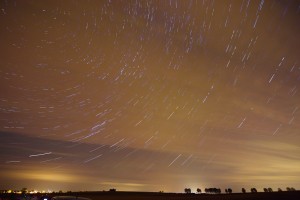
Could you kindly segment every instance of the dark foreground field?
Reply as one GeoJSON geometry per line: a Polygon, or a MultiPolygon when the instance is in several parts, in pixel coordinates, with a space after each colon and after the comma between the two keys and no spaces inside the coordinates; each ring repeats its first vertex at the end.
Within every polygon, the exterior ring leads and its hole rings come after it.
{"type": "Polygon", "coordinates": [[[277,193],[279,192],[267,193],[258,193],[254,194],[250,193],[242,194],[221,194],[217,195],[201,194],[184,194],[162,193],[145,193],[123,192],[114,192],[110,193],[108,192],[102,193],[104,192],[98,193],[74,193],[71,195],[78,196],[87,197],[93,200],[151,200],[300,200],[300,190],[295,192],[283,192],[277,193]]]}
{"type": "MultiPolygon", "coordinates": [[[[216,195],[212,194],[185,194],[163,193],[138,192],[82,192],[58,194],[49,194],[49,197],[58,196],[70,196],[85,197],[89,198],[93,200],[300,200],[300,191],[296,191],[292,192],[283,192],[261,193],[248,193],[244,194],[240,193],[234,194],[220,194],[216,195]]],[[[20,199],[18,198],[9,198],[2,196],[3,199],[20,199]]]]}

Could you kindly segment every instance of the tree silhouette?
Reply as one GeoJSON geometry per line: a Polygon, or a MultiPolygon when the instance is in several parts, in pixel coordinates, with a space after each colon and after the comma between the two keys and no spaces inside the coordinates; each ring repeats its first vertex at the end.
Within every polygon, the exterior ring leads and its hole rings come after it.
{"type": "Polygon", "coordinates": [[[184,190],[186,194],[187,194],[191,193],[191,189],[189,188],[185,188],[184,190]]]}
{"type": "Polygon", "coordinates": [[[268,188],[268,192],[273,192],[272,188],[268,188]]]}
{"type": "Polygon", "coordinates": [[[199,188],[197,188],[197,193],[201,193],[201,189],[199,188]]]}
{"type": "Polygon", "coordinates": [[[232,193],[232,189],[230,188],[226,189],[225,188],[225,193],[231,194],[232,193]]]}
{"type": "Polygon", "coordinates": [[[263,188],[264,192],[268,192],[268,189],[267,188],[263,188]]]}
{"type": "Polygon", "coordinates": [[[219,188],[205,188],[205,193],[214,194],[220,194],[221,193],[221,189],[219,188]]]}
{"type": "Polygon", "coordinates": [[[280,188],[278,188],[278,192],[282,192],[282,189],[280,188]]]}
{"type": "Polygon", "coordinates": [[[291,191],[291,188],[289,187],[286,188],[287,191],[291,191]]]}
{"type": "Polygon", "coordinates": [[[246,189],[244,188],[242,188],[242,193],[246,193],[246,189]]]}
{"type": "Polygon", "coordinates": [[[28,193],[27,192],[27,187],[26,189],[25,187],[21,189],[21,193],[24,194],[28,193]]]}
{"type": "Polygon", "coordinates": [[[257,193],[257,189],[255,188],[251,188],[251,193],[257,193]]]}

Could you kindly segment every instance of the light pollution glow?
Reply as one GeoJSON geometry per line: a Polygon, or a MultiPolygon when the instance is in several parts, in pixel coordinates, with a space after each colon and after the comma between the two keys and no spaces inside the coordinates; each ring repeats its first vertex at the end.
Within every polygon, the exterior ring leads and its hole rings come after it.
{"type": "Polygon", "coordinates": [[[129,1],[35,1],[0,1],[1,60],[0,73],[0,128],[1,134],[0,157],[0,189],[20,189],[24,187],[41,190],[107,190],[114,187],[118,190],[182,192],[187,186],[193,189],[209,187],[232,188],[234,192],[240,192],[242,187],[249,189],[255,186],[260,192],[263,187],[282,188],[291,187],[300,188],[300,92],[300,51],[300,6],[298,1],[129,1]]]}

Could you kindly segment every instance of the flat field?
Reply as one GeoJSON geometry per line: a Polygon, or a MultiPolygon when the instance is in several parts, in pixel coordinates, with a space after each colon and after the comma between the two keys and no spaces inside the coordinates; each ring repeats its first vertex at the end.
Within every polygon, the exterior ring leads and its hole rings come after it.
{"type": "MultiPolygon", "coordinates": [[[[92,200],[300,200],[300,191],[295,191],[293,192],[283,192],[261,193],[263,192],[255,193],[248,193],[244,194],[240,193],[228,194],[199,194],[165,193],[143,192],[75,192],[59,194],[58,193],[54,194],[53,193],[48,195],[49,198],[56,196],[67,196],[86,197],[92,200]]],[[[0,199],[7,200],[17,200],[24,199],[28,200],[32,199],[27,196],[27,198],[22,198],[21,195],[14,195],[12,196],[8,194],[0,194],[0,199]]],[[[36,199],[45,199],[40,196],[36,199]]]]}
{"type": "Polygon", "coordinates": [[[294,192],[283,192],[261,193],[248,193],[244,194],[240,193],[232,194],[217,194],[219,195],[211,194],[185,194],[163,193],[159,193],[137,192],[92,192],[72,193],[68,194],[74,196],[87,197],[93,200],[300,200],[300,191],[296,191],[294,192]]]}

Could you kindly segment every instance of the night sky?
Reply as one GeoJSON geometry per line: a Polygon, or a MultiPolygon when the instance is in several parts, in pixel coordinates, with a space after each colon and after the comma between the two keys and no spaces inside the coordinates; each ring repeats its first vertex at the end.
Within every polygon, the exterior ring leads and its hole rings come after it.
{"type": "Polygon", "coordinates": [[[188,186],[193,189],[209,187],[232,188],[234,192],[240,192],[243,186],[248,190],[254,186],[261,192],[263,187],[282,188],[291,187],[300,188],[300,12],[300,1],[237,1],[190,1],[186,0],[136,1],[26,1],[6,1],[0,0],[0,140],[0,189],[19,189],[23,188],[45,190],[107,190],[114,187],[118,190],[181,192],[188,186]]]}

